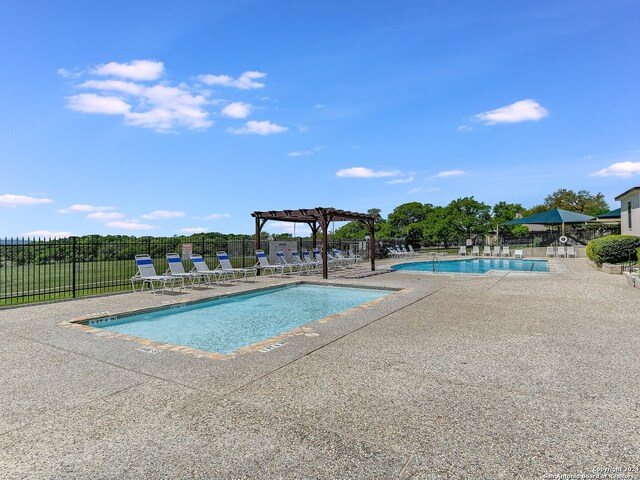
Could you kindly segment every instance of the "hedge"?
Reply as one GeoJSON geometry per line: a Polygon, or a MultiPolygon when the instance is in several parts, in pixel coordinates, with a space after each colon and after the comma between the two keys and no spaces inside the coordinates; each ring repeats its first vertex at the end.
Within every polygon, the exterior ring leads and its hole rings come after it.
{"type": "Polygon", "coordinates": [[[605,263],[620,263],[625,261],[638,259],[638,250],[640,246],[640,237],[629,235],[611,235],[590,241],[586,248],[586,253],[588,257],[598,265],[605,263]]]}

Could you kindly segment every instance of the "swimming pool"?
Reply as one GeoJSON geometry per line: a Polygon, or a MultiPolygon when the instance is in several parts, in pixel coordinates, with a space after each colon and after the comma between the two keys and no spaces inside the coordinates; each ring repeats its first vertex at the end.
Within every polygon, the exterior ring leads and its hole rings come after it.
{"type": "Polygon", "coordinates": [[[400,264],[392,266],[392,270],[403,271],[417,271],[439,273],[464,273],[483,274],[491,270],[503,270],[523,272],[549,272],[549,266],[547,260],[529,260],[509,259],[489,258],[491,259],[475,258],[469,259],[439,261],[435,260],[400,264]]]}
{"type": "Polygon", "coordinates": [[[108,317],[89,321],[88,325],[105,330],[186,347],[225,354],[295,328],[390,294],[391,290],[297,284],[289,286],[279,287],[217,299],[156,310],[150,312],[125,316],[108,317]]]}

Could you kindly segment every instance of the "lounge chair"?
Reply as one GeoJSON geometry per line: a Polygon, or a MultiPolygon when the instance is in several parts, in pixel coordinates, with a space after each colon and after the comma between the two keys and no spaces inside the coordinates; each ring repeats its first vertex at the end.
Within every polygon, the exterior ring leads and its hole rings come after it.
{"type": "Polygon", "coordinates": [[[391,258],[400,258],[404,256],[402,253],[391,247],[387,247],[387,249],[388,253],[391,258]]]}
{"type": "Polygon", "coordinates": [[[411,255],[416,256],[422,255],[421,254],[421,252],[416,252],[411,244],[407,245],[407,246],[411,255]]]}
{"type": "Polygon", "coordinates": [[[546,248],[546,256],[549,257],[554,257],[557,255],[553,246],[549,246],[547,247],[546,248]]]}
{"type": "Polygon", "coordinates": [[[566,257],[566,253],[565,248],[564,246],[558,246],[557,249],[556,256],[559,257],[566,257]]]}
{"type": "Polygon", "coordinates": [[[302,260],[298,252],[298,251],[295,250],[291,252],[292,259],[290,261],[291,264],[295,265],[304,273],[308,272],[312,270],[315,270],[315,267],[311,268],[313,267],[308,263],[302,260]]]}
{"type": "Polygon", "coordinates": [[[332,249],[334,258],[338,261],[343,263],[346,267],[348,267],[352,265],[355,265],[355,259],[350,258],[343,255],[343,254],[340,250],[336,249],[332,249]]]}
{"type": "Polygon", "coordinates": [[[514,258],[517,259],[523,259],[524,257],[523,252],[524,251],[520,249],[516,249],[514,252],[514,258]]]}
{"type": "Polygon", "coordinates": [[[459,246],[458,255],[465,256],[467,255],[467,251],[465,246],[459,246]]]}
{"type": "Polygon", "coordinates": [[[207,274],[197,272],[186,272],[182,263],[182,260],[179,254],[175,253],[167,253],[166,257],[169,269],[164,274],[190,280],[190,285],[193,287],[196,281],[200,283],[203,279],[207,285],[212,285],[207,274]]]}
{"type": "Polygon", "coordinates": [[[484,246],[483,251],[483,256],[491,256],[491,247],[489,246],[484,246]]]}
{"type": "Polygon", "coordinates": [[[279,265],[283,267],[283,274],[286,269],[288,269],[290,274],[296,273],[301,274],[303,270],[299,265],[288,262],[284,253],[281,249],[276,252],[276,257],[279,265]]]}
{"type": "Polygon", "coordinates": [[[184,280],[182,277],[166,275],[157,275],[152,261],[150,256],[145,254],[141,254],[139,255],[135,255],[135,260],[139,271],[131,279],[132,287],[135,293],[143,292],[145,284],[149,284],[154,294],[156,294],[155,283],[159,283],[162,284],[162,294],[165,291],[167,284],[171,283],[172,292],[177,281],[182,289],[184,288],[184,280]],[[140,282],[142,283],[142,287],[140,291],[137,291],[135,284],[140,282]]]}
{"type": "Polygon", "coordinates": [[[258,262],[253,266],[257,270],[269,271],[271,276],[275,273],[283,273],[284,267],[278,264],[270,264],[268,258],[263,250],[256,250],[256,255],[258,262]]]}
{"type": "Polygon", "coordinates": [[[213,278],[218,284],[218,280],[224,281],[229,276],[233,278],[234,276],[230,274],[224,272],[220,270],[210,270],[201,254],[191,254],[190,258],[195,267],[190,271],[192,272],[207,275],[209,281],[213,278]]]}
{"type": "Polygon", "coordinates": [[[349,248],[348,254],[348,258],[350,258],[354,259],[354,263],[356,263],[356,264],[362,260],[362,256],[358,255],[350,249],[349,248]]]}
{"type": "Polygon", "coordinates": [[[301,252],[302,261],[307,265],[310,270],[316,271],[318,267],[322,268],[322,262],[320,254],[315,254],[315,258],[313,258],[308,250],[304,249],[301,252]]]}
{"type": "Polygon", "coordinates": [[[568,246],[567,249],[567,258],[571,257],[576,258],[577,258],[576,252],[574,246],[568,246]]]}
{"type": "Polygon", "coordinates": [[[510,257],[510,248],[507,244],[507,246],[503,246],[501,256],[504,257],[510,257]]]}
{"type": "Polygon", "coordinates": [[[500,246],[494,246],[493,249],[492,256],[500,257],[500,246]]]}
{"type": "Polygon", "coordinates": [[[216,255],[218,259],[219,265],[216,269],[221,271],[225,273],[229,273],[233,275],[234,280],[236,279],[236,275],[240,274],[245,281],[247,280],[247,276],[249,273],[253,273],[255,282],[257,270],[253,267],[245,268],[234,268],[231,263],[229,259],[228,254],[224,251],[217,251],[216,255]]]}
{"type": "Polygon", "coordinates": [[[475,256],[480,256],[479,246],[475,245],[472,248],[472,255],[475,256]]]}

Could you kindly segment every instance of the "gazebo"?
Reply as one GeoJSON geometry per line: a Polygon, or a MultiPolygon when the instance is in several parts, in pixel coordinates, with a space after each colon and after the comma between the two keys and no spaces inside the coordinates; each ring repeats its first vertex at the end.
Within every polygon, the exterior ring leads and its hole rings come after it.
{"type": "Polygon", "coordinates": [[[565,234],[565,224],[579,224],[588,222],[594,220],[594,217],[587,215],[562,209],[554,209],[525,217],[512,220],[504,223],[504,225],[523,225],[527,224],[550,225],[561,225],[562,236],[565,234]]]}
{"type": "Polygon", "coordinates": [[[322,247],[323,278],[328,279],[328,264],[327,257],[329,224],[334,221],[358,221],[368,226],[370,241],[370,254],[371,270],[375,272],[375,214],[361,213],[329,208],[317,207],[313,209],[307,209],[255,212],[251,214],[255,219],[255,231],[256,249],[261,249],[260,234],[267,221],[272,220],[283,222],[306,223],[310,228],[312,232],[313,247],[317,247],[317,234],[319,230],[323,233],[322,247]]]}

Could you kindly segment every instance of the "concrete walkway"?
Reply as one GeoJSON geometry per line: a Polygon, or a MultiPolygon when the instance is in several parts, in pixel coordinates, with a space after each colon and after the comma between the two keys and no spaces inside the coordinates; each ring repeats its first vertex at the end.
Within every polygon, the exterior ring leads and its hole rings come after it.
{"type": "MultiPolygon", "coordinates": [[[[127,294],[0,310],[0,478],[580,478],[608,471],[621,479],[640,479],[640,292],[626,285],[622,277],[595,272],[583,259],[554,259],[554,274],[496,273],[481,276],[389,273],[359,279],[335,278],[329,282],[404,289],[376,304],[312,326],[313,336],[291,335],[284,346],[265,353],[255,351],[220,361],[163,349],[152,353],[136,342],[91,334],[59,325],[70,318],[120,311],[255,287],[251,284],[177,295],[127,294]]],[[[284,280],[260,278],[256,285],[280,284],[284,280]]]]}

